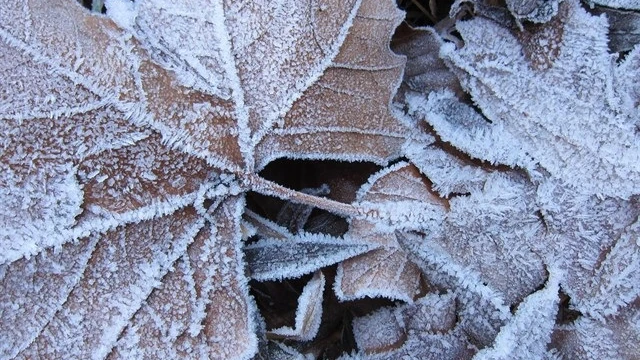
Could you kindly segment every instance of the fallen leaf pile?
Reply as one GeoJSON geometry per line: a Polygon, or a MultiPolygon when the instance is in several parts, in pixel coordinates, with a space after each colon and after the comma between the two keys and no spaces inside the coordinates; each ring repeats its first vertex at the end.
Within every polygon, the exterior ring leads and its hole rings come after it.
{"type": "Polygon", "coordinates": [[[90,12],[74,0],[2,0],[0,18],[0,359],[331,359],[569,359],[636,358],[640,352],[640,30],[640,9],[634,1],[614,0],[508,0],[501,6],[487,0],[412,2],[434,26],[411,28],[392,0],[302,1],[106,0],[104,14],[90,12]]]}

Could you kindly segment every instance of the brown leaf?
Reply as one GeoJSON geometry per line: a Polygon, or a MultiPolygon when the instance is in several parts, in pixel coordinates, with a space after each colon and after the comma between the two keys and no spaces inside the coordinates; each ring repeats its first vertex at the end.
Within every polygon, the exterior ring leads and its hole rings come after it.
{"type": "Polygon", "coordinates": [[[1,322],[4,329],[13,329],[9,333],[3,332],[2,350],[3,356],[28,358],[49,357],[56,358],[71,354],[81,357],[97,355],[106,356],[117,339],[119,334],[182,252],[203,224],[194,209],[185,209],[163,218],[124,226],[102,235],[94,236],[63,245],[60,249],[44,252],[30,260],[23,259],[4,265],[2,313],[1,322]],[[34,321],[23,321],[30,317],[34,321]]]}
{"type": "Polygon", "coordinates": [[[311,341],[317,334],[320,326],[322,315],[322,310],[323,296],[325,284],[325,278],[321,271],[317,271],[305,286],[298,300],[298,307],[296,311],[295,322],[293,327],[284,326],[270,331],[266,335],[276,338],[281,338],[305,341],[311,341]]]}
{"type": "Polygon", "coordinates": [[[354,319],[354,332],[360,351],[359,355],[374,359],[395,359],[407,357],[417,357],[421,359],[462,359],[471,358],[475,352],[463,333],[462,329],[456,322],[456,300],[453,294],[429,294],[412,304],[406,304],[396,308],[382,308],[367,316],[354,319]]]}
{"type": "MultiPolygon", "coordinates": [[[[365,297],[384,297],[411,302],[420,291],[420,269],[408,259],[407,255],[397,242],[395,232],[379,228],[378,224],[372,220],[362,219],[353,219],[347,235],[355,240],[370,242],[384,247],[344,261],[339,265],[335,289],[339,298],[347,300],[365,297]]],[[[391,204],[395,201],[402,201],[404,208],[411,212],[433,213],[433,221],[436,225],[446,205],[440,198],[431,194],[430,190],[415,167],[406,163],[399,163],[372,176],[359,192],[358,201],[381,204],[391,204]]],[[[422,223],[426,230],[430,231],[428,223],[422,223]]]]}
{"type": "Polygon", "coordinates": [[[287,156],[309,159],[370,160],[382,165],[399,154],[407,130],[390,112],[389,105],[403,70],[404,58],[389,51],[388,40],[402,17],[392,1],[302,2],[261,4],[232,1],[212,4],[206,1],[174,2],[110,1],[108,17],[91,15],[71,0],[54,0],[45,6],[36,2],[5,1],[0,12],[0,65],[3,102],[0,106],[0,129],[4,134],[0,155],[0,248],[6,292],[3,304],[20,303],[20,308],[1,311],[0,322],[14,322],[23,309],[39,319],[32,325],[22,324],[4,338],[1,349],[6,356],[43,357],[95,356],[132,357],[250,358],[256,350],[253,300],[249,296],[241,245],[240,223],[246,191],[253,190],[348,214],[359,214],[353,206],[289,190],[261,178],[254,173],[275,158],[287,156]],[[44,291],[19,286],[21,275],[31,276],[44,291]]]}

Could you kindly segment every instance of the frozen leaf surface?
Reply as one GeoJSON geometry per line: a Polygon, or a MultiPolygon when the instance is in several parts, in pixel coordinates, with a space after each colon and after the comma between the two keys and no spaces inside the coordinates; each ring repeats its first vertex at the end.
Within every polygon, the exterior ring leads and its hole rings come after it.
{"type": "Polygon", "coordinates": [[[506,325],[502,327],[492,347],[481,350],[473,359],[479,360],[500,359],[544,359],[547,353],[547,346],[551,341],[552,332],[554,328],[558,306],[559,276],[552,274],[544,288],[526,297],[524,301],[519,305],[515,313],[506,325]]]}
{"type": "Polygon", "coordinates": [[[629,360],[636,359],[639,351],[640,329],[638,325],[640,314],[638,301],[622,310],[619,315],[608,317],[604,320],[596,320],[587,316],[579,319],[569,325],[559,328],[555,331],[552,344],[565,359],[577,356],[583,359],[597,359],[602,357],[629,360]]]}
{"type": "Polygon", "coordinates": [[[407,357],[416,357],[422,359],[458,359],[471,358],[475,352],[467,340],[460,326],[456,325],[456,303],[454,294],[429,294],[413,303],[404,305],[395,309],[383,308],[368,316],[354,319],[354,334],[362,356],[373,359],[397,359],[407,357]]]}
{"type": "Polygon", "coordinates": [[[634,46],[640,43],[640,12],[636,11],[630,11],[620,10],[602,7],[598,7],[593,10],[597,14],[606,14],[609,24],[609,47],[612,52],[621,52],[633,50],[634,46]]]}
{"type": "MultiPolygon", "coordinates": [[[[640,142],[637,138],[637,108],[629,103],[625,88],[614,91],[610,85],[616,73],[616,66],[607,50],[607,24],[604,18],[591,16],[575,1],[564,1],[554,19],[541,27],[515,34],[508,29],[488,19],[478,18],[457,23],[457,27],[465,42],[465,46],[457,51],[450,46],[443,48],[442,53],[491,123],[481,122],[463,113],[458,117],[433,117],[428,120],[442,139],[463,147],[471,156],[508,165],[534,169],[531,164],[538,164],[557,178],[583,192],[627,198],[638,192],[640,142]],[[470,120],[468,126],[463,129],[450,121],[457,118],[470,120]]],[[[420,108],[426,112],[443,103],[430,98],[431,103],[415,98],[408,103],[415,109],[420,108]]],[[[630,69],[626,76],[638,79],[637,69],[630,69]]]]}
{"type": "Polygon", "coordinates": [[[449,69],[439,55],[440,49],[443,43],[435,29],[427,27],[413,29],[406,25],[402,25],[397,31],[392,43],[392,48],[396,52],[407,56],[407,64],[405,69],[403,85],[400,89],[398,96],[401,97],[406,90],[428,93],[432,91],[440,90],[445,88],[455,92],[462,92],[458,79],[449,69]]]}
{"type": "Polygon", "coordinates": [[[296,311],[294,327],[283,327],[269,331],[267,334],[273,337],[283,338],[304,341],[312,340],[316,335],[320,326],[322,315],[322,310],[323,296],[325,285],[325,278],[321,271],[317,271],[305,286],[298,300],[298,306],[296,311]]]}
{"type": "Polygon", "coordinates": [[[332,265],[361,254],[368,252],[378,246],[364,242],[355,242],[348,239],[333,238],[325,235],[299,234],[285,240],[265,239],[244,248],[251,277],[257,280],[280,280],[284,278],[298,277],[318,270],[323,267],[332,265]]]}
{"type": "Polygon", "coordinates": [[[587,3],[600,5],[608,7],[632,10],[640,10],[640,5],[634,0],[587,0],[587,3]]]}
{"type": "MultiPolygon", "coordinates": [[[[380,246],[381,248],[342,262],[339,266],[335,289],[340,299],[355,299],[365,297],[384,297],[411,302],[420,290],[420,269],[408,259],[406,254],[397,241],[394,228],[389,229],[372,220],[362,219],[353,219],[347,235],[357,241],[368,242],[380,246]]],[[[410,228],[419,228],[429,231],[440,224],[446,205],[441,199],[433,195],[416,168],[408,163],[399,163],[373,175],[365,185],[360,189],[357,200],[361,203],[372,203],[381,204],[388,207],[390,213],[405,214],[407,218],[393,219],[398,223],[410,228]],[[394,211],[396,207],[401,207],[400,211],[394,211]]]]}
{"type": "Polygon", "coordinates": [[[6,1],[0,10],[0,129],[5,135],[0,142],[0,260],[3,285],[1,323],[12,330],[2,333],[1,357],[217,358],[250,359],[257,349],[253,300],[249,296],[242,253],[244,192],[253,190],[352,215],[358,213],[354,207],[290,190],[260,178],[254,173],[273,159],[286,156],[306,159],[367,160],[382,164],[399,155],[407,131],[390,112],[389,105],[404,67],[404,58],[389,51],[389,37],[403,16],[392,1],[277,2],[259,3],[183,1],[133,2],[121,0],[108,1],[108,16],[92,16],[73,0],[56,0],[49,3],[6,1]],[[32,323],[16,320],[33,317],[32,323]]]}

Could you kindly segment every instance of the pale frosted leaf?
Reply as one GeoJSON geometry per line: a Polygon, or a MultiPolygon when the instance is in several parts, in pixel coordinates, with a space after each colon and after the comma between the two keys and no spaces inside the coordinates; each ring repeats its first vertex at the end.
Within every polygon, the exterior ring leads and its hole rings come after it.
{"type": "Polygon", "coordinates": [[[545,23],[558,13],[558,4],[559,0],[506,0],[507,7],[517,20],[525,20],[537,23],[545,23]]]}
{"type": "Polygon", "coordinates": [[[354,334],[362,355],[372,359],[402,359],[406,357],[425,359],[470,359],[475,351],[467,339],[461,327],[456,325],[456,309],[455,296],[448,294],[441,295],[429,294],[413,303],[404,305],[394,309],[382,308],[370,316],[354,319],[354,334]],[[396,339],[394,343],[384,344],[392,339],[396,339]]]}
{"type": "Polygon", "coordinates": [[[303,341],[308,341],[313,340],[317,334],[321,324],[323,296],[325,285],[325,277],[321,271],[317,271],[305,286],[298,300],[298,305],[295,317],[295,323],[293,327],[286,326],[269,331],[267,334],[272,337],[289,339],[303,341]]]}
{"type": "Polygon", "coordinates": [[[180,255],[203,224],[193,209],[185,209],[166,217],[121,227],[105,234],[65,244],[57,251],[48,251],[28,260],[22,259],[5,266],[3,281],[3,295],[2,328],[13,329],[2,342],[11,346],[2,350],[6,355],[21,358],[59,358],[71,354],[86,358],[102,358],[110,352],[120,333],[180,255]],[[31,282],[22,277],[30,273],[31,282]],[[22,321],[27,317],[33,317],[34,321],[22,321]]]}
{"type": "Polygon", "coordinates": [[[0,215],[2,226],[0,233],[0,262],[12,261],[24,255],[36,253],[46,247],[64,242],[81,211],[82,190],[74,176],[75,167],[87,156],[131,143],[147,136],[145,132],[128,124],[120,100],[128,100],[132,95],[133,80],[127,74],[126,44],[121,39],[122,35],[106,19],[84,17],[86,13],[77,3],[66,1],[53,1],[44,5],[38,2],[6,1],[0,11],[0,80],[0,130],[3,135],[0,145],[0,199],[3,205],[0,215]],[[65,22],[40,19],[61,18],[70,19],[65,22]],[[113,95],[112,91],[122,91],[120,98],[113,95]],[[107,48],[100,44],[109,42],[113,45],[107,48]]]}
{"type": "Polygon", "coordinates": [[[545,358],[547,351],[547,346],[551,341],[551,337],[555,324],[558,310],[560,274],[556,274],[551,270],[551,274],[544,288],[526,297],[519,305],[515,313],[506,325],[502,327],[493,345],[478,352],[474,359],[478,360],[501,359],[528,359],[535,360],[545,358]]]}
{"type": "MultiPolygon", "coordinates": [[[[461,95],[463,91],[455,74],[450,70],[439,56],[440,50],[443,42],[434,29],[429,27],[419,28],[411,28],[407,25],[403,25],[397,29],[392,44],[392,48],[395,52],[407,56],[407,63],[405,69],[403,83],[407,88],[401,87],[398,96],[402,97],[407,90],[426,93],[427,94],[433,91],[438,91],[446,88],[461,95]]],[[[404,99],[398,99],[400,102],[404,99]]]]}
{"type": "MultiPolygon", "coordinates": [[[[613,82],[614,86],[614,90],[620,102],[621,109],[627,112],[633,116],[637,116],[640,112],[640,84],[637,73],[640,68],[640,46],[636,46],[627,56],[621,64],[615,69],[613,82]]],[[[636,127],[640,126],[640,120],[636,120],[636,127]]]]}
{"type": "Polygon", "coordinates": [[[620,237],[616,239],[606,257],[595,273],[593,280],[594,284],[591,293],[591,299],[587,300],[585,311],[594,314],[611,315],[616,314],[619,308],[625,307],[640,296],[640,220],[624,229],[620,237]]]}
{"type": "Polygon", "coordinates": [[[342,239],[320,234],[313,234],[303,233],[296,235],[289,234],[288,239],[267,239],[259,241],[244,248],[247,264],[252,278],[260,281],[271,280],[280,280],[284,278],[295,278],[315,271],[323,267],[329,266],[353,257],[374,250],[378,245],[360,241],[356,242],[347,238],[342,239]]]}
{"type": "Polygon", "coordinates": [[[133,317],[112,352],[112,358],[142,357],[147,358],[204,358],[247,359],[255,353],[257,346],[253,319],[254,305],[249,299],[247,281],[244,276],[242,254],[239,241],[240,235],[239,219],[244,205],[242,198],[231,197],[221,203],[217,209],[211,209],[211,221],[195,238],[186,251],[162,280],[162,284],[151,293],[147,301],[133,317]]]}
{"type": "Polygon", "coordinates": [[[427,98],[420,94],[413,93],[406,95],[410,113],[419,119],[427,121],[442,140],[451,144],[458,149],[475,157],[482,153],[481,159],[486,160],[493,164],[497,163],[529,169],[533,169],[534,165],[530,156],[523,152],[517,139],[500,124],[492,124],[470,106],[463,103],[450,91],[431,92],[427,98]],[[495,146],[506,142],[510,146],[495,146]]]}
{"type": "Polygon", "coordinates": [[[624,298],[623,294],[630,290],[633,294],[633,286],[616,283],[616,276],[620,276],[620,282],[626,276],[634,276],[635,266],[633,262],[637,237],[635,227],[631,225],[637,221],[640,211],[637,198],[627,201],[609,198],[601,199],[594,196],[580,195],[556,182],[548,181],[537,188],[537,201],[542,210],[542,218],[548,234],[540,242],[533,244],[537,251],[557,267],[564,271],[563,289],[571,298],[574,306],[581,311],[590,312],[599,308],[599,311],[615,311],[616,303],[620,303],[624,298]],[[599,286],[611,286],[610,290],[619,289],[616,295],[622,298],[608,300],[594,308],[599,299],[592,299],[599,286]],[[610,273],[621,271],[626,268],[627,273],[621,272],[617,275],[610,273]],[[614,266],[614,269],[607,270],[607,266],[614,266]],[[619,270],[613,270],[618,266],[622,266],[619,270]],[[611,255],[611,260],[605,260],[611,255]]]}
{"type": "Polygon", "coordinates": [[[447,152],[434,144],[424,144],[417,142],[409,142],[405,147],[405,154],[411,161],[432,183],[434,189],[442,196],[447,197],[454,193],[457,194],[466,194],[481,191],[488,178],[490,172],[483,168],[469,163],[447,152]]]}
{"type": "MultiPolygon", "coordinates": [[[[453,262],[445,267],[455,266],[477,274],[478,280],[498,292],[507,304],[513,304],[518,302],[544,281],[546,273],[542,259],[535,251],[531,244],[539,241],[545,234],[536,211],[535,202],[535,191],[527,181],[516,173],[496,173],[481,172],[483,179],[481,188],[469,186],[467,195],[452,197],[449,201],[449,210],[440,228],[436,231],[426,234],[423,240],[412,239],[411,248],[423,247],[422,253],[443,254],[453,262]]],[[[468,171],[458,166],[445,170],[453,173],[468,171]]]]}
{"type": "MultiPolygon", "coordinates": [[[[420,272],[417,266],[407,259],[406,254],[396,240],[396,233],[392,230],[378,227],[379,222],[363,219],[352,219],[347,235],[355,240],[375,244],[382,248],[342,262],[339,266],[335,289],[339,299],[353,299],[379,296],[411,302],[420,290],[420,272]]],[[[416,168],[406,163],[398,163],[373,175],[360,190],[357,198],[358,202],[379,205],[390,214],[400,214],[409,216],[408,227],[421,226],[424,231],[429,231],[438,226],[443,216],[446,205],[443,200],[432,194],[416,168]],[[411,215],[424,216],[424,221],[411,221],[411,215]]],[[[404,218],[397,223],[404,224],[404,218]]]]}
{"type": "MultiPolygon", "coordinates": [[[[607,50],[607,19],[590,15],[574,0],[562,2],[557,16],[549,23],[514,34],[507,29],[487,19],[478,18],[458,23],[457,28],[466,43],[460,51],[445,46],[441,53],[449,62],[484,114],[491,121],[482,132],[452,129],[466,134],[466,146],[470,155],[483,159],[488,139],[484,134],[505,134],[504,140],[495,139],[493,153],[511,153],[510,158],[522,160],[530,157],[554,176],[583,192],[628,198],[639,191],[637,179],[640,175],[640,148],[635,118],[626,110],[620,107],[620,96],[613,93],[610,86],[616,66],[607,50]]],[[[627,76],[638,77],[637,69],[627,76]]],[[[453,143],[458,147],[464,143],[453,143]]],[[[507,164],[520,164],[516,161],[507,164]]]]}
{"type": "Polygon", "coordinates": [[[461,327],[468,335],[473,343],[481,347],[487,346],[492,343],[500,328],[510,316],[509,306],[505,303],[503,294],[482,281],[481,275],[471,269],[464,267],[447,253],[442,247],[435,243],[429,243],[424,237],[413,234],[399,234],[398,240],[410,255],[410,258],[418,264],[428,282],[442,288],[452,289],[459,298],[461,305],[458,314],[461,327]]]}
{"type": "Polygon", "coordinates": [[[587,360],[606,359],[619,359],[628,360],[637,359],[640,349],[640,305],[637,301],[613,317],[608,317],[603,321],[595,320],[587,316],[577,319],[574,323],[560,328],[554,333],[553,346],[558,349],[564,360],[578,358],[587,360]]]}
{"type": "Polygon", "coordinates": [[[394,308],[382,308],[366,316],[355,318],[352,323],[355,341],[359,350],[364,353],[369,354],[392,350],[401,346],[406,341],[406,337],[403,320],[397,317],[397,313],[394,308]]]}
{"type": "MultiPolygon", "coordinates": [[[[597,14],[606,14],[609,24],[609,47],[612,52],[623,52],[632,50],[634,46],[640,43],[640,13],[636,11],[629,11],[619,10],[603,7],[596,7],[593,11],[597,14]]],[[[630,72],[627,76],[631,75],[630,72]]]]}

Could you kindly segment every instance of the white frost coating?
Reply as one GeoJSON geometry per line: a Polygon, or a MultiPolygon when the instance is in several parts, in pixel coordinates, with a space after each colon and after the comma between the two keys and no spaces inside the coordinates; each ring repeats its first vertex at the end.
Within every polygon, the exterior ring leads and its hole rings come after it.
{"type": "Polygon", "coordinates": [[[473,360],[494,360],[503,359],[534,360],[543,359],[547,352],[547,346],[550,342],[552,333],[554,329],[559,299],[559,283],[561,279],[561,274],[557,274],[555,269],[551,269],[549,278],[544,288],[528,296],[518,307],[514,315],[506,325],[502,327],[491,348],[486,348],[477,353],[473,360]]]}
{"type": "Polygon", "coordinates": [[[597,319],[602,320],[604,316],[613,316],[621,309],[632,303],[640,294],[640,219],[626,228],[598,269],[597,269],[591,297],[583,308],[585,312],[597,319]]]}
{"type": "Polygon", "coordinates": [[[533,170],[535,165],[530,156],[525,155],[531,150],[525,149],[526,144],[519,141],[501,124],[491,124],[487,121],[471,107],[460,102],[454,93],[448,90],[430,93],[427,100],[422,94],[410,93],[405,96],[410,112],[428,122],[442,139],[463,151],[472,154],[482,154],[482,158],[493,164],[498,163],[533,170]],[[495,144],[506,144],[503,146],[495,146],[495,144]]]}
{"type": "Polygon", "coordinates": [[[405,324],[403,320],[393,308],[383,308],[365,316],[355,318],[352,323],[354,336],[359,349],[364,352],[373,352],[379,349],[386,349],[398,344],[403,340],[405,324]]]}
{"type": "Polygon", "coordinates": [[[360,242],[356,242],[348,238],[334,238],[328,235],[303,233],[295,235],[289,234],[287,239],[267,239],[261,240],[244,248],[249,263],[252,278],[260,281],[273,280],[278,280],[286,278],[296,278],[315,271],[321,268],[335,264],[347,259],[375,249],[377,245],[360,242]]]}
{"type": "Polygon", "coordinates": [[[422,243],[406,236],[400,236],[401,243],[410,253],[410,258],[415,259],[416,263],[420,266],[425,273],[435,279],[445,279],[442,275],[449,276],[456,283],[447,285],[453,285],[471,293],[476,294],[482,299],[493,306],[507,319],[510,315],[510,311],[503,298],[502,294],[486,285],[484,285],[480,275],[473,271],[460,265],[436,244],[431,244],[427,238],[422,243]]]}
{"type": "Polygon", "coordinates": [[[404,153],[420,170],[433,184],[435,190],[442,196],[448,196],[453,193],[463,194],[480,191],[483,187],[489,175],[488,171],[479,167],[470,165],[465,163],[460,159],[433,145],[425,144],[414,142],[408,142],[404,148],[404,153]]]}
{"type": "MultiPolygon", "coordinates": [[[[464,146],[471,156],[492,161],[499,161],[491,154],[512,152],[509,164],[520,164],[529,156],[555,177],[584,193],[619,197],[626,199],[639,192],[640,164],[640,143],[636,129],[637,121],[626,111],[620,111],[610,106],[608,101],[615,65],[613,56],[607,52],[607,18],[590,16],[575,0],[563,2],[556,20],[549,23],[545,31],[532,38],[517,37],[496,23],[480,18],[457,23],[457,28],[466,43],[459,51],[443,46],[441,54],[449,63],[484,114],[493,123],[485,127],[498,130],[483,131],[479,136],[476,130],[456,130],[467,135],[457,135],[455,146],[464,146]],[[507,136],[501,137],[483,136],[497,131],[507,136]],[[485,150],[494,148],[487,157],[485,150]]],[[[625,76],[637,78],[637,68],[625,76]]]]}
{"type": "MultiPolygon", "coordinates": [[[[273,59],[275,63],[259,69],[261,76],[246,80],[256,81],[250,89],[258,98],[264,95],[259,93],[278,94],[277,101],[269,105],[262,114],[263,122],[252,138],[255,147],[276,123],[277,129],[282,127],[282,119],[290,109],[294,102],[300,98],[306,90],[318,80],[332,63],[349,32],[361,4],[361,0],[357,0],[351,3],[345,0],[345,4],[351,4],[351,10],[330,44],[319,44],[317,37],[313,43],[308,41],[308,36],[315,37],[314,28],[316,24],[303,17],[283,16],[284,26],[274,27],[270,30],[276,33],[278,38],[275,45],[280,53],[273,59]],[[296,48],[291,46],[292,39],[300,40],[307,46],[319,46],[322,54],[304,73],[294,77],[286,76],[290,69],[276,69],[282,64],[288,62],[294,63],[299,60],[294,58],[301,55],[295,53],[296,48]]],[[[290,1],[281,1],[276,5],[280,11],[292,11],[293,7],[290,1]]],[[[300,9],[305,12],[312,9],[313,4],[300,4],[307,9],[300,9]]],[[[314,17],[309,12],[308,17],[314,17]]]]}
{"type": "MultiPolygon", "coordinates": [[[[68,240],[70,233],[70,229],[75,223],[75,216],[80,214],[83,194],[74,176],[66,175],[63,173],[71,174],[73,169],[67,164],[59,167],[60,173],[42,174],[40,170],[27,182],[21,179],[16,179],[15,184],[8,183],[9,187],[0,189],[0,202],[10,213],[0,212],[0,264],[14,261],[24,256],[28,257],[38,253],[45,248],[62,244],[68,240]],[[20,208],[21,213],[13,213],[20,208]],[[47,187],[52,189],[46,194],[47,187]]],[[[3,168],[6,182],[6,175],[11,173],[3,168]]]]}
{"type": "Polygon", "coordinates": [[[134,1],[126,0],[105,0],[104,3],[105,7],[108,9],[107,16],[113,20],[117,25],[125,29],[132,29],[135,23],[135,19],[137,15],[137,10],[134,1]]]}
{"type": "Polygon", "coordinates": [[[317,334],[320,327],[322,315],[322,306],[325,283],[325,278],[322,272],[318,271],[314,275],[312,279],[305,285],[298,300],[298,305],[295,318],[295,324],[293,328],[286,326],[269,331],[270,334],[283,337],[289,339],[303,341],[309,341],[314,339],[317,334]]]}

